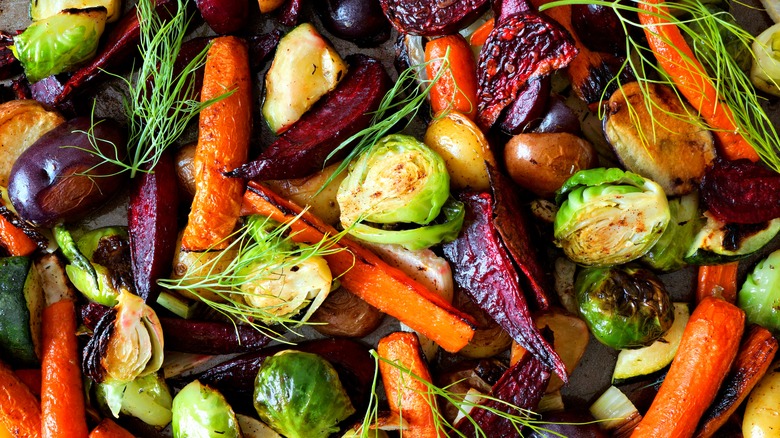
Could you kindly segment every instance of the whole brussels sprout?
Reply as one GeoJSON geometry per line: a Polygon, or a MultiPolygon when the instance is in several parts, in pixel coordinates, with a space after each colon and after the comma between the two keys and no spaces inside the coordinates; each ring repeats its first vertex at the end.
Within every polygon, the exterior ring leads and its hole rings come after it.
{"type": "Polygon", "coordinates": [[[266,359],[263,363],[255,380],[254,397],[254,405],[261,419],[268,425],[282,435],[289,438],[324,438],[339,430],[338,424],[356,411],[343,387],[335,370],[327,361],[316,354],[287,350],[266,359]]]}
{"type": "Polygon", "coordinates": [[[241,438],[241,432],[234,412],[223,396],[216,390],[202,384],[196,380],[184,387],[175,397],[172,404],[172,426],[174,438],[241,438]]]}
{"type": "Polygon", "coordinates": [[[650,270],[629,266],[619,266],[606,268],[586,268],[579,273],[574,285],[579,312],[596,338],[604,344],[616,349],[637,348],[649,345],[666,333],[674,321],[673,307],[668,294],[662,282],[650,270]]]}
{"type": "Polygon", "coordinates": [[[609,266],[628,262],[643,256],[659,240],[670,220],[670,212],[667,200],[662,188],[656,183],[633,173],[614,168],[600,168],[580,171],[573,175],[558,192],[556,201],[560,206],[554,221],[554,241],[572,261],[585,266],[609,266]]]}
{"type": "Polygon", "coordinates": [[[758,324],[773,332],[776,336],[780,334],[780,250],[776,250],[759,262],[751,273],[746,278],[738,294],[738,306],[745,311],[747,322],[758,324]]]}

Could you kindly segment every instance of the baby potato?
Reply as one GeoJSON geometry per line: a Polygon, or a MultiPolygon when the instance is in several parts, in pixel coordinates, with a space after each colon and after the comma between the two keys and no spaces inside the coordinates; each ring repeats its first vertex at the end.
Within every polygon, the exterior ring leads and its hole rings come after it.
{"type": "Polygon", "coordinates": [[[495,165],[495,160],[487,140],[477,125],[463,114],[456,111],[451,111],[445,116],[434,120],[428,127],[424,137],[424,143],[439,154],[444,160],[451,179],[451,186],[456,189],[487,190],[490,186],[489,179],[485,162],[495,165]]]}
{"type": "Polygon", "coordinates": [[[507,172],[514,181],[539,196],[550,199],[569,177],[580,170],[595,167],[598,161],[596,153],[592,145],[587,141],[569,133],[526,133],[517,135],[510,139],[504,150],[504,156],[507,172]]]}
{"type": "Polygon", "coordinates": [[[176,150],[175,159],[175,165],[180,192],[191,202],[195,194],[196,187],[195,180],[194,159],[197,143],[190,143],[176,150]]]}
{"type": "Polygon", "coordinates": [[[780,431],[780,372],[776,371],[780,363],[776,362],[769,368],[767,373],[759,382],[750,394],[746,406],[742,426],[742,432],[745,438],[763,438],[776,437],[780,431]]]}

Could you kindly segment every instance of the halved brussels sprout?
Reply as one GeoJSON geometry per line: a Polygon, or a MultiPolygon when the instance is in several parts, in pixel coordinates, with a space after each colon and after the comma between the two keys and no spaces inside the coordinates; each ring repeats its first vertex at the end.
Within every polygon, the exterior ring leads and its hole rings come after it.
{"type": "Polygon", "coordinates": [[[154,373],[136,379],[130,382],[107,381],[97,385],[96,392],[98,403],[105,408],[116,418],[121,414],[135,417],[147,424],[161,429],[171,422],[172,414],[172,396],[167,384],[160,374],[154,373]]]}
{"type": "Polygon", "coordinates": [[[67,9],[46,19],[34,22],[22,33],[14,38],[14,43],[11,47],[14,55],[21,63],[30,82],[34,83],[51,75],[69,71],[94,56],[106,23],[107,13],[104,7],[85,9],[67,9]]]}
{"type": "Polygon", "coordinates": [[[261,419],[272,428],[284,436],[290,438],[325,438],[339,430],[338,423],[342,421],[355,412],[350,400],[340,381],[335,369],[324,359],[318,355],[297,351],[286,350],[264,360],[255,381],[254,404],[261,419]]]}
{"type": "Polygon", "coordinates": [[[746,278],[738,294],[738,306],[744,310],[748,322],[760,325],[773,332],[776,336],[780,334],[780,250],[776,250],[764,259],[758,262],[754,269],[746,278]]]}
{"type": "Polygon", "coordinates": [[[172,409],[172,426],[174,438],[238,438],[242,436],[234,411],[219,391],[206,386],[195,380],[182,389],[173,400],[172,409]]]}
{"type": "Polygon", "coordinates": [[[140,297],[123,290],[118,299],[118,304],[101,318],[94,330],[94,334],[85,348],[83,366],[85,374],[97,382],[109,381],[128,382],[142,376],[157,372],[161,367],[163,360],[163,334],[160,323],[153,309],[144,303],[140,297]]]}
{"type": "Polygon", "coordinates": [[[554,221],[554,241],[572,261],[585,266],[609,266],[628,262],[644,255],[659,240],[670,220],[669,206],[662,188],[657,184],[636,174],[615,168],[600,168],[580,171],[573,175],[558,192],[556,200],[560,206],[554,221]]]}
{"type": "Polygon", "coordinates": [[[586,268],[578,274],[575,284],[575,290],[579,312],[596,338],[604,344],[616,349],[637,348],[649,345],[662,336],[670,329],[674,320],[673,306],[663,283],[650,270],[629,266],[619,266],[607,268],[586,268]]]}
{"type": "Polygon", "coordinates": [[[346,229],[358,220],[383,224],[398,223],[409,223],[425,225],[434,220],[449,197],[450,179],[443,159],[425,144],[410,136],[394,134],[382,138],[350,165],[349,173],[339,188],[337,200],[341,209],[341,222],[346,229]]]}

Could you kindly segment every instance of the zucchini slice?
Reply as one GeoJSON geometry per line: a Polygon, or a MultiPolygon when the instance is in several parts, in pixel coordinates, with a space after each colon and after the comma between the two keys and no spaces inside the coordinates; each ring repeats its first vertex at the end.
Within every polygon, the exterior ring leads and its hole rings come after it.
{"type": "Polygon", "coordinates": [[[0,259],[0,356],[12,364],[18,366],[34,366],[39,363],[40,351],[41,316],[43,307],[43,294],[37,270],[31,268],[31,260],[27,257],[8,257],[0,259]]]}
{"type": "Polygon", "coordinates": [[[730,224],[724,223],[711,216],[709,212],[705,212],[706,223],[695,237],[684,259],[686,263],[697,265],[721,264],[742,259],[759,250],[771,241],[780,231],[780,218],[759,224],[730,224]]]}
{"type": "Polygon", "coordinates": [[[68,9],[87,9],[97,7],[104,7],[107,12],[107,22],[111,23],[119,19],[122,13],[122,4],[121,0],[31,0],[30,7],[30,16],[33,21],[42,20],[57,14],[62,11],[68,9]]]}
{"type": "Polygon", "coordinates": [[[676,353],[686,325],[690,316],[690,311],[687,303],[674,303],[674,323],[667,333],[663,338],[644,348],[621,350],[618,356],[612,379],[612,385],[618,385],[636,379],[649,376],[662,370],[671,363],[676,353]]]}

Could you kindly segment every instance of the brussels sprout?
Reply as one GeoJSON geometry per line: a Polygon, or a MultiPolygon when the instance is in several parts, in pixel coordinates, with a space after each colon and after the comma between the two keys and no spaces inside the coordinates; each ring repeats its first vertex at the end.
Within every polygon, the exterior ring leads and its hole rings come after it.
{"type": "Polygon", "coordinates": [[[615,168],[599,168],[576,172],[559,190],[556,201],[560,206],[554,222],[554,241],[573,262],[588,266],[609,266],[624,263],[641,257],[659,240],[670,220],[669,206],[662,188],[657,184],[636,174],[615,168]]]}
{"type": "Polygon", "coordinates": [[[266,359],[263,363],[255,380],[254,405],[261,419],[279,433],[288,438],[324,438],[339,430],[337,424],[355,412],[334,368],[324,359],[317,355],[298,351],[286,350],[266,359]]]}
{"type": "Polygon", "coordinates": [[[668,226],[656,244],[640,259],[652,268],[664,272],[671,272],[681,269],[687,265],[684,259],[695,237],[705,222],[698,208],[698,196],[696,192],[678,198],[668,200],[671,218],[668,226]]]}
{"type": "Polygon", "coordinates": [[[159,374],[156,373],[137,378],[130,382],[124,382],[108,381],[98,384],[96,388],[96,395],[99,404],[104,407],[117,419],[120,413],[138,418],[145,423],[158,428],[164,428],[172,419],[172,397],[169,389],[164,379],[159,374]]]}
{"type": "Polygon", "coordinates": [[[602,343],[616,349],[636,348],[649,345],[662,336],[670,329],[674,320],[673,307],[668,294],[662,282],[650,270],[629,266],[621,266],[606,268],[586,268],[579,273],[575,285],[575,292],[580,314],[586,322],[594,336],[602,343]]]}
{"type": "Polygon", "coordinates": [[[241,434],[235,413],[222,395],[216,390],[202,384],[196,380],[184,387],[173,400],[172,409],[172,426],[174,438],[240,438],[241,434]]]}
{"type": "Polygon", "coordinates": [[[780,22],[770,27],[760,34],[754,41],[752,45],[752,50],[755,54],[751,70],[751,80],[756,88],[773,95],[780,96],[780,22]]]}
{"type": "Polygon", "coordinates": [[[94,56],[106,23],[107,13],[104,7],[84,9],[68,9],[50,17],[33,23],[21,34],[14,38],[14,44],[11,48],[15,57],[19,60],[24,68],[28,80],[33,83],[52,75],[68,71],[76,67],[94,56]]]}
{"type": "Polygon", "coordinates": [[[434,220],[449,197],[450,179],[443,159],[425,144],[410,136],[395,134],[382,138],[350,165],[349,173],[340,186],[337,197],[341,212],[341,222],[347,229],[356,221],[367,221],[381,224],[402,223],[410,223],[425,225],[434,220]]]}
{"type": "Polygon", "coordinates": [[[745,311],[747,322],[758,324],[773,332],[776,336],[780,334],[780,250],[776,250],[759,262],[751,273],[746,278],[738,294],[738,305],[745,311]]]}

